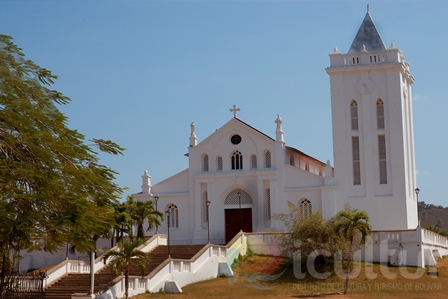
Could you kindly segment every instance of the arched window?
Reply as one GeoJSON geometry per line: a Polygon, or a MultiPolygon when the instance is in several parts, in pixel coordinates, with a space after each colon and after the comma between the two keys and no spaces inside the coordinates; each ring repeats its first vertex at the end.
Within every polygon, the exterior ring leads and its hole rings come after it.
{"type": "Polygon", "coordinates": [[[243,158],[241,152],[237,151],[234,151],[232,154],[231,161],[232,165],[231,165],[233,170],[239,169],[243,169],[243,158]]]}
{"type": "Polygon", "coordinates": [[[252,156],[251,154],[251,169],[257,169],[257,156],[253,154],[252,156]]]}
{"type": "Polygon", "coordinates": [[[352,100],[350,104],[350,108],[351,124],[351,129],[354,130],[358,130],[358,106],[356,101],[354,100],[352,100]]]}
{"type": "MultiPolygon", "coordinates": [[[[178,228],[179,226],[178,214],[178,210],[177,206],[171,203],[172,204],[169,204],[166,210],[170,212],[170,214],[168,226],[171,228],[178,228]]],[[[168,221],[168,218],[166,218],[166,221],[168,221]]]]}
{"type": "Polygon", "coordinates": [[[300,213],[302,217],[309,217],[312,213],[312,207],[311,203],[308,199],[304,198],[299,201],[299,205],[300,213]]]}
{"type": "Polygon", "coordinates": [[[241,189],[237,188],[229,192],[224,201],[224,205],[240,205],[238,204],[244,205],[248,205],[252,204],[252,199],[249,194],[245,191],[241,189]]]}
{"type": "Polygon", "coordinates": [[[207,154],[203,155],[203,171],[209,171],[209,158],[207,154]]]}
{"type": "Polygon", "coordinates": [[[271,168],[271,155],[270,151],[266,151],[265,154],[265,168],[271,168]]]}
{"type": "Polygon", "coordinates": [[[267,221],[271,220],[271,197],[270,188],[267,188],[265,191],[265,220],[267,221]]]}
{"type": "Polygon", "coordinates": [[[290,164],[291,166],[295,166],[295,161],[293,155],[291,155],[290,160],[290,164]]]}
{"type": "Polygon", "coordinates": [[[379,99],[376,104],[377,109],[377,129],[383,129],[385,128],[384,117],[384,104],[382,100],[380,99],[379,99]]]}
{"type": "Polygon", "coordinates": [[[217,159],[217,169],[218,171],[222,171],[223,169],[223,161],[221,156],[218,156],[217,159]]]}
{"type": "Polygon", "coordinates": [[[203,218],[202,216],[203,223],[207,223],[208,220],[207,205],[206,203],[208,199],[208,192],[204,190],[202,198],[202,202],[203,218]]]}

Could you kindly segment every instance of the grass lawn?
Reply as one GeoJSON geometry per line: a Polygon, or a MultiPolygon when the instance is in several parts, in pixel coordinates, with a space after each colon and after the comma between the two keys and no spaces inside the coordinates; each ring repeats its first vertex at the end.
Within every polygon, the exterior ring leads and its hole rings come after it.
{"type": "MultiPolygon", "coordinates": [[[[308,275],[299,280],[295,276],[292,262],[287,259],[263,256],[253,256],[242,259],[234,269],[235,276],[230,278],[220,278],[196,283],[183,287],[183,294],[144,294],[132,297],[133,299],[178,298],[330,298],[341,299],[345,298],[358,299],[393,299],[397,298],[418,299],[439,299],[448,297],[448,258],[437,260],[437,269],[433,268],[422,269],[410,267],[390,267],[380,264],[364,263],[355,263],[353,271],[360,271],[350,281],[348,295],[343,295],[343,284],[345,279],[333,273],[327,279],[316,279],[308,275]],[[438,275],[429,275],[428,272],[432,273],[438,271],[438,275]]],[[[323,269],[317,272],[324,272],[327,270],[323,269]]],[[[328,271],[335,267],[331,266],[328,271]]]]}

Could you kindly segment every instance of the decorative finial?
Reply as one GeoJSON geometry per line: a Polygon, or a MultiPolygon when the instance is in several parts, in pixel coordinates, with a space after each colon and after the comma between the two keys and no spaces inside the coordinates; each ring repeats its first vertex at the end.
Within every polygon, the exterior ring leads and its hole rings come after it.
{"type": "Polygon", "coordinates": [[[395,48],[395,43],[393,41],[391,44],[391,48],[395,48]]]}
{"type": "Polygon", "coordinates": [[[282,122],[283,122],[281,117],[279,116],[281,115],[277,115],[277,119],[275,121],[276,125],[277,123],[276,134],[276,141],[283,142],[284,142],[284,134],[282,130],[282,122]]]}
{"type": "Polygon", "coordinates": [[[370,10],[369,7],[369,2],[367,5],[367,12],[368,14],[370,10]]]}
{"type": "Polygon", "coordinates": [[[275,122],[277,125],[277,131],[281,131],[282,129],[282,119],[278,113],[277,118],[275,121],[275,122]]]}
{"type": "Polygon", "coordinates": [[[339,51],[337,47],[334,47],[334,53],[338,53],[339,51]]]}
{"type": "Polygon", "coordinates": [[[236,105],[233,105],[233,109],[229,109],[229,111],[234,113],[234,118],[237,118],[237,112],[242,110],[239,108],[238,109],[236,105]]]}
{"type": "Polygon", "coordinates": [[[190,139],[189,137],[190,141],[190,147],[193,147],[197,145],[197,138],[195,130],[195,125],[193,121],[190,125],[191,130],[190,139]]]}

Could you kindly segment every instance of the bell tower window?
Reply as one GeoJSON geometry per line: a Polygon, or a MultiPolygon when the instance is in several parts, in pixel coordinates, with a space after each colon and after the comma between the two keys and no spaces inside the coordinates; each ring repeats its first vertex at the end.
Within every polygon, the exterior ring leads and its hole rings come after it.
{"type": "Polygon", "coordinates": [[[350,103],[350,107],[351,125],[351,129],[354,130],[358,130],[358,106],[356,101],[354,100],[350,103]]]}
{"type": "Polygon", "coordinates": [[[352,152],[353,172],[353,185],[360,185],[361,183],[360,161],[359,141],[359,137],[353,135],[352,140],[352,152]]]}
{"type": "Polygon", "coordinates": [[[384,104],[382,100],[380,98],[377,102],[376,108],[377,112],[377,129],[383,129],[385,128],[384,117],[384,104]]]}

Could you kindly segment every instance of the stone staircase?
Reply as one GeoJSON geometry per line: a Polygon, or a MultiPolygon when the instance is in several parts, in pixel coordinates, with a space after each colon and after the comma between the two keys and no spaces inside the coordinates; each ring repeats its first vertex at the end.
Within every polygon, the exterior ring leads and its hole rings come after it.
{"type": "MultiPolygon", "coordinates": [[[[45,290],[45,299],[71,299],[71,295],[74,293],[88,293],[90,290],[90,274],[70,274],[61,278],[45,290]]],[[[190,259],[205,246],[203,245],[170,245],[170,254],[172,259],[190,259]]],[[[152,272],[158,266],[168,258],[168,247],[159,245],[149,253],[150,259],[146,265],[145,276],[152,272]]],[[[95,274],[95,285],[94,289],[95,293],[103,289],[111,281],[117,277],[112,274],[110,267],[107,265],[95,274]]],[[[141,272],[138,268],[133,266],[130,271],[130,276],[141,276],[141,272]]]]}

